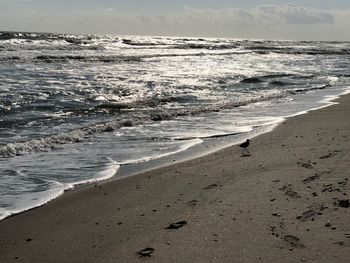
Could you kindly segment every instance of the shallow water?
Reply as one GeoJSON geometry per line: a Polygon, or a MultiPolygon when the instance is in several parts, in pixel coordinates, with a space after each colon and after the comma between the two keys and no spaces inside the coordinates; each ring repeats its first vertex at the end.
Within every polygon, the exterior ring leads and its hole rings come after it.
{"type": "Polygon", "coordinates": [[[143,162],[178,153],[199,145],[208,138],[231,135],[235,138],[243,138],[258,128],[277,123],[285,117],[326,105],[323,101],[327,96],[340,94],[347,89],[349,78],[350,42],[260,41],[225,39],[200,39],[192,38],[93,36],[10,32],[0,34],[0,218],[43,204],[77,184],[102,180],[118,174],[119,166],[143,162]]]}

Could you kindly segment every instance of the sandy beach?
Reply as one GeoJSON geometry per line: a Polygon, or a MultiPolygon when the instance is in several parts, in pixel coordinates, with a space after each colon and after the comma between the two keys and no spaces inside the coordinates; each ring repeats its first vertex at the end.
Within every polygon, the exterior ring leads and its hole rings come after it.
{"type": "Polygon", "coordinates": [[[350,261],[350,210],[349,206],[350,174],[350,124],[349,120],[350,106],[350,94],[338,99],[339,104],[288,119],[271,132],[253,138],[250,148],[251,155],[242,157],[239,146],[230,147],[210,155],[165,167],[127,178],[93,185],[72,191],[42,207],[17,215],[0,222],[0,262],[72,262],[218,262],[291,262],[344,263],[350,261]]]}

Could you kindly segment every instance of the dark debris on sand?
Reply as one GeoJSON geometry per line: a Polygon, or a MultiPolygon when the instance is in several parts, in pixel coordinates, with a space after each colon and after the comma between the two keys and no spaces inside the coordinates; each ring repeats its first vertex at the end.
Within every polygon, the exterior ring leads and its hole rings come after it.
{"type": "Polygon", "coordinates": [[[151,255],[155,250],[154,248],[148,247],[146,248],[145,248],[141,250],[137,253],[140,257],[151,257],[151,255]]]}
{"type": "Polygon", "coordinates": [[[338,200],[338,205],[339,207],[348,208],[350,207],[350,202],[347,198],[346,200],[338,200]]]}
{"type": "Polygon", "coordinates": [[[180,222],[173,223],[171,224],[167,227],[164,229],[178,229],[186,225],[188,223],[185,221],[178,221],[180,222]]]}

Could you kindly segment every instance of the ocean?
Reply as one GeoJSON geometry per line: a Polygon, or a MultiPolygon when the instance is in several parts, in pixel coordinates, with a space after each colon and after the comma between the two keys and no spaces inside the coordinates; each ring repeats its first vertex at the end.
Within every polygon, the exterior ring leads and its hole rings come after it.
{"type": "Polygon", "coordinates": [[[12,215],[44,204],[77,185],[120,177],[120,168],[185,153],[202,145],[215,138],[216,144],[210,144],[211,151],[234,144],[268,130],[288,117],[329,105],[336,96],[348,91],[350,72],[350,42],[286,41],[204,38],[86,35],[38,33],[0,32],[0,220],[12,215]]]}

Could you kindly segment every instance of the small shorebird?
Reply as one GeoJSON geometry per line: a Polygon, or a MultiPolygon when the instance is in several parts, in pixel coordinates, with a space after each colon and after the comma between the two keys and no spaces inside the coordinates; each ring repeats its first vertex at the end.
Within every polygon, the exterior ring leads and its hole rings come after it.
{"type": "Polygon", "coordinates": [[[242,149],[243,153],[242,151],[242,155],[244,155],[244,153],[246,150],[249,155],[249,152],[247,148],[250,144],[250,140],[248,138],[245,142],[239,145],[242,149]]]}

